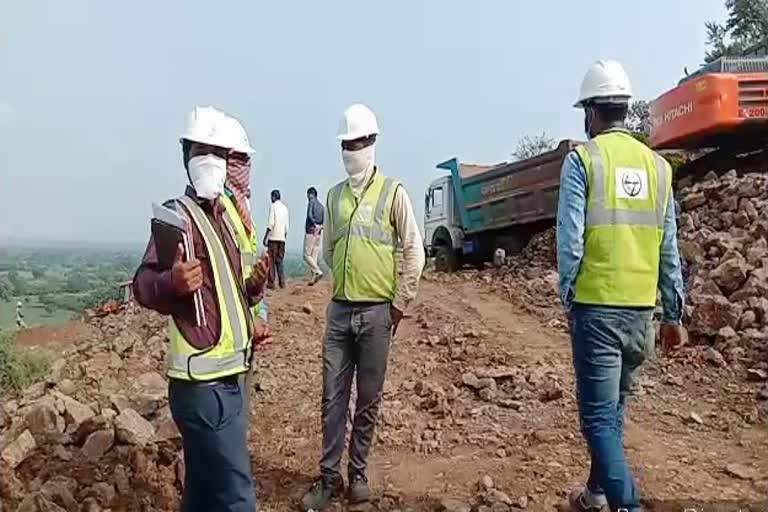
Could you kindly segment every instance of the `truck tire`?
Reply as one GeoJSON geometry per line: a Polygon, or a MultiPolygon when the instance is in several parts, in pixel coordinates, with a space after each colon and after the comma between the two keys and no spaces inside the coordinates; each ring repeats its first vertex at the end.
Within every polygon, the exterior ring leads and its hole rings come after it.
{"type": "Polygon", "coordinates": [[[444,272],[448,273],[456,271],[459,267],[459,259],[457,253],[450,246],[444,245],[440,245],[435,248],[435,267],[438,272],[444,272]]]}

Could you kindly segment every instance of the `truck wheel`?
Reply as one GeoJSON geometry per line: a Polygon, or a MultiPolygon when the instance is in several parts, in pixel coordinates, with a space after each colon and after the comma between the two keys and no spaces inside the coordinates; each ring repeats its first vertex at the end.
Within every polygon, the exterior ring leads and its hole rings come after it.
{"type": "Polygon", "coordinates": [[[456,252],[451,247],[444,245],[440,245],[435,248],[435,267],[438,272],[453,272],[457,270],[459,266],[458,258],[456,252]]]}

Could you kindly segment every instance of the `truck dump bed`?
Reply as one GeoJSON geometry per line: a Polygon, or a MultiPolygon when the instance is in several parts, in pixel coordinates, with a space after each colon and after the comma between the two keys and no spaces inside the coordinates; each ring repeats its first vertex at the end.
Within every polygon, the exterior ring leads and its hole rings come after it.
{"type": "Polygon", "coordinates": [[[557,210],[559,180],[562,163],[566,155],[580,143],[572,140],[562,140],[556,149],[528,159],[491,166],[466,165],[460,164],[454,159],[441,163],[436,167],[451,171],[456,200],[465,233],[498,229],[555,218],[557,210]]]}

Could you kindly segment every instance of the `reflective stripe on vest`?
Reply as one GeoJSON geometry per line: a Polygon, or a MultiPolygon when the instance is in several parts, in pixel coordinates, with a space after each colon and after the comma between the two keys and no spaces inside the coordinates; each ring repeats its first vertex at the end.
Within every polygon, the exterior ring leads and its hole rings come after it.
{"type": "Polygon", "coordinates": [[[354,196],[346,180],[330,190],[327,201],[331,228],[331,241],[333,249],[332,273],[333,277],[333,299],[354,302],[389,302],[395,297],[395,248],[397,244],[397,236],[391,220],[391,209],[399,183],[395,180],[383,176],[377,171],[358,200],[354,196]]]}
{"type": "Polygon", "coordinates": [[[586,219],[584,237],[584,252],[575,284],[575,302],[580,304],[625,307],[653,307],[656,302],[660,253],[666,209],[671,193],[671,170],[663,158],[625,132],[616,131],[597,136],[576,150],[585,167],[588,182],[586,219]]]}
{"type": "Polygon", "coordinates": [[[181,197],[177,201],[182,204],[202,236],[212,267],[221,320],[221,328],[220,337],[216,344],[209,348],[201,350],[195,348],[188,344],[181,334],[172,318],[170,322],[170,348],[167,359],[169,377],[187,380],[211,380],[248,371],[250,352],[249,322],[244,311],[234,273],[230,266],[224,246],[205,213],[195,201],[187,197],[181,197]]]}
{"type": "Polygon", "coordinates": [[[626,224],[663,227],[665,211],[665,206],[667,171],[667,167],[663,158],[654,151],[653,156],[655,161],[657,174],[656,198],[662,198],[662,201],[657,201],[655,212],[613,209],[606,206],[605,190],[606,176],[602,157],[596,141],[592,138],[585,146],[591,161],[591,174],[593,183],[601,185],[590,188],[590,201],[586,219],[586,226],[626,224]]]}
{"type": "MultiPolygon", "coordinates": [[[[219,358],[192,357],[181,354],[168,353],[167,359],[169,366],[175,368],[181,368],[189,374],[193,376],[208,375],[220,373],[227,373],[230,369],[242,367],[244,362],[250,361],[251,355],[251,347],[249,346],[245,353],[237,353],[219,358]]],[[[188,380],[206,380],[204,379],[194,378],[188,380]]]]}
{"type": "MultiPolygon", "coordinates": [[[[397,181],[389,178],[384,178],[385,180],[374,211],[373,223],[369,225],[363,225],[357,224],[352,227],[351,235],[370,239],[384,245],[396,245],[392,232],[387,232],[383,227],[385,211],[387,206],[387,200],[392,190],[398,183],[397,181]]],[[[332,215],[333,220],[340,219],[340,197],[347,182],[342,182],[334,187],[331,192],[333,194],[332,201],[333,210],[332,215]]],[[[332,244],[336,244],[341,239],[346,237],[350,227],[350,223],[345,223],[340,226],[334,226],[334,231],[332,237],[332,244]]]]}
{"type": "MultiPolygon", "coordinates": [[[[243,285],[250,276],[258,258],[256,253],[258,248],[255,227],[250,236],[249,236],[238,210],[233,201],[225,194],[221,196],[222,203],[225,207],[223,220],[233,239],[237,242],[240,253],[241,273],[243,277],[243,285]]],[[[262,301],[250,307],[251,314],[254,319],[260,317],[262,301]]]]}

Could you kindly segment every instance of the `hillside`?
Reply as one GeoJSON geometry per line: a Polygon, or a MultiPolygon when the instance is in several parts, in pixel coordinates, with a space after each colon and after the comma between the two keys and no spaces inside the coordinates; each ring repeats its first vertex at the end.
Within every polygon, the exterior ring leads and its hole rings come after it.
{"type": "MultiPolygon", "coordinates": [[[[527,303],[523,289],[515,299],[488,281],[493,273],[425,277],[418,301],[395,339],[381,422],[371,463],[377,510],[464,510],[463,505],[550,510],[562,501],[569,486],[585,479],[587,452],[578,432],[569,341],[556,315],[527,303]]],[[[165,352],[164,319],[139,309],[98,320],[88,336],[68,348],[45,383],[37,384],[0,408],[0,492],[4,509],[30,511],[175,510],[183,472],[178,435],[169,416],[162,359],[165,352]]],[[[647,365],[637,385],[638,398],[630,407],[625,441],[629,458],[646,495],[656,500],[768,500],[768,429],[754,396],[759,384],[747,381],[747,368],[735,362],[719,366],[707,361],[704,350],[692,346],[675,359],[659,358],[647,365]]],[[[263,511],[290,511],[315,474],[319,449],[322,313],[328,298],[327,282],[312,289],[297,282],[270,297],[277,344],[258,359],[258,386],[251,410],[250,449],[263,511]]],[[[553,283],[545,276],[537,278],[541,292],[553,283]]]]}

